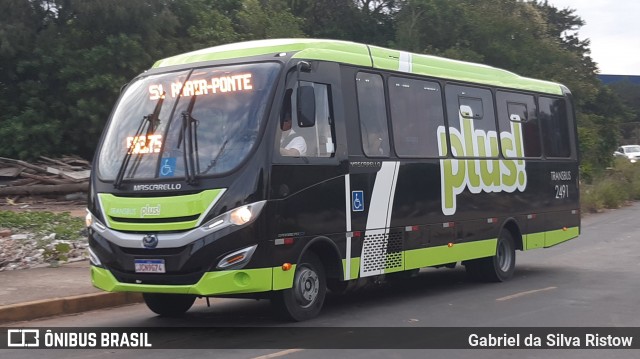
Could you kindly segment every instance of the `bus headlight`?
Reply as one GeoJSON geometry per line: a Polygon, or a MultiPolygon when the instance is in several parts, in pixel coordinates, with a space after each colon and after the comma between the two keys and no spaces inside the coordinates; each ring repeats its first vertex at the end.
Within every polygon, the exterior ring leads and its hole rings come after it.
{"type": "Polygon", "coordinates": [[[95,218],[91,212],[87,209],[87,213],[85,217],[85,223],[87,228],[89,228],[95,225],[96,228],[101,231],[104,231],[106,228],[102,223],[95,218]]]}
{"type": "Polygon", "coordinates": [[[230,222],[236,225],[243,225],[247,223],[251,220],[252,216],[252,212],[249,206],[244,206],[231,211],[230,216],[230,222]]]}
{"type": "Polygon", "coordinates": [[[91,226],[93,222],[93,217],[91,213],[87,208],[87,213],[85,217],[85,223],[87,228],[91,227],[91,226]]]}
{"type": "Polygon", "coordinates": [[[260,201],[250,204],[241,206],[225,213],[211,220],[203,225],[203,229],[207,231],[214,230],[219,230],[228,226],[234,225],[237,226],[242,226],[251,222],[257,218],[265,205],[266,201],[260,201]]]}

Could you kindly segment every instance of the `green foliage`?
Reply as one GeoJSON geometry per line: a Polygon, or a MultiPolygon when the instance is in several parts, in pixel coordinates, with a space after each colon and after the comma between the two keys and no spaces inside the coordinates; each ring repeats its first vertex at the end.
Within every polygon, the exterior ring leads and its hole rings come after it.
{"type": "Polygon", "coordinates": [[[596,78],[597,67],[589,55],[589,39],[579,39],[577,32],[585,23],[572,9],[558,9],[546,1],[494,0],[193,0],[170,1],[163,0],[4,0],[0,5],[0,125],[0,156],[28,159],[43,155],[73,153],[90,158],[122,85],[149,67],[158,59],[196,49],[244,40],[286,37],[308,37],[342,39],[482,63],[507,69],[526,76],[564,83],[573,93],[578,121],[583,178],[592,179],[610,165],[612,152],[619,143],[621,128],[625,139],[640,138],[640,126],[625,124],[639,120],[640,87],[624,84],[607,89],[596,78]]]}
{"type": "Polygon", "coordinates": [[[396,45],[406,50],[483,63],[510,70],[521,75],[561,82],[571,89],[575,102],[577,114],[583,177],[590,178],[610,164],[612,152],[618,144],[620,135],[619,123],[625,121],[629,113],[615,95],[600,83],[595,76],[597,68],[589,55],[589,40],[580,40],[575,33],[584,23],[571,9],[556,9],[546,1],[484,0],[405,0],[397,15],[396,45]]]}
{"type": "Polygon", "coordinates": [[[612,167],[595,176],[591,183],[583,183],[581,190],[581,204],[583,212],[597,212],[605,208],[618,208],[623,205],[627,200],[640,200],[640,163],[631,163],[625,159],[618,159],[614,163],[612,167]]]}
{"type": "Polygon", "coordinates": [[[609,85],[609,87],[626,107],[628,109],[627,114],[623,117],[620,125],[622,138],[621,143],[632,144],[640,144],[640,85],[633,83],[627,79],[627,80],[614,83],[609,85]]]}
{"type": "MultiPolygon", "coordinates": [[[[31,14],[23,16],[31,22],[30,34],[17,40],[5,37],[0,42],[19,43],[11,48],[26,50],[18,55],[7,59],[6,65],[13,79],[0,79],[0,89],[5,89],[2,102],[19,104],[7,108],[0,117],[0,155],[22,158],[30,158],[45,154],[77,153],[85,157],[91,157],[96,142],[121,86],[167,51],[176,51],[174,35],[180,22],[169,10],[164,1],[90,0],[79,1],[67,0],[47,1],[31,1],[31,14]]],[[[14,18],[10,8],[7,13],[0,13],[0,22],[14,18]]]]}
{"type": "Polygon", "coordinates": [[[43,256],[46,261],[54,264],[59,261],[66,261],[68,258],[67,254],[71,251],[72,248],[70,244],[64,242],[60,242],[53,245],[47,246],[45,245],[43,249],[43,256]]]}
{"type": "Polygon", "coordinates": [[[306,37],[300,28],[303,20],[290,13],[284,0],[277,0],[266,2],[261,2],[258,0],[245,0],[243,3],[243,8],[237,15],[238,28],[243,36],[240,37],[245,40],[250,40],[270,38],[306,37]]]}
{"type": "Polygon", "coordinates": [[[624,122],[640,122],[640,84],[633,83],[627,79],[619,82],[613,83],[609,86],[613,92],[617,95],[624,104],[629,107],[630,112],[630,116],[625,118],[624,122]]]}
{"type": "Polygon", "coordinates": [[[26,212],[0,211],[0,228],[7,228],[20,231],[26,231],[38,236],[43,235],[56,234],[56,239],[63,240],[76,240],[80,237],[82,237],[81,232],[84,228],[84,222],[81,218],[73,217],[67,212],[62,213],[42,212],[26,212]]]}
{"type": "Polygon", "coordinates": [[[397,23],[395,16],[402,1],[390,0],[288,0],[292,13],[303,20],[302,29],[307,37],[337,39],[359,42],[382,46],[392,46],[397,23]]]}

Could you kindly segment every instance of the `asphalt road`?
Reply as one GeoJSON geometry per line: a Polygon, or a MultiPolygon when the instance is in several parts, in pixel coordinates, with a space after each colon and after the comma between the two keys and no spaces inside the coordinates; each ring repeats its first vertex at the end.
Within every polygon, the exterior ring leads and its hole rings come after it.
{"type": "MultiPolygon", "coordinates": [[[[268,301],[213,299],[210,308],[200,299],[184,318],[176,319],[155,317],[143,304],[16,324],[23,327],[175,327],[162,335],[164,339],[185,347],[201,345],[221,333],[238,346],[233,349],[136,350],[14,350],[0,352],[1,358],[151,358],[155,359],[193,357],[236,358],[285,358],[289,359],[338,357],[359,358],[462,358],[635,358],[640,354],[639,350],[537,350],[519,349],[497,350],[427,350],[367,349],[334,350],[296,349],[295,343],[289,346],[281,339],[289,334],[324,328],[339,333],[346,327],[383,327],[393,337],[394,329],[412,327],[640,327],[640,202],[630,206],[595,215],[588,215],[583,220],[582,235],[578,238],[553,248],[518,253],[515,277],[506,283],[485,284],[469,282],[462,267],[451,269],[425,269],[415,278],[401,283],[385,284],[350,295],[329,297],[321,317],[302,323],[283,323],[272,317],[268,301]],[[256,347],[261,339],[266,343],[278,335],[283,346],[278,349],[242,349],[246,345],[256,347]],[[194,332],[181,327],[224,327],[223,332],[194,332]],[[271,327],[256,334],[251,330],[230,328],[271,327]]],[[[371,348],[378,346],[375,338],[371,338],[371,348]]]]}

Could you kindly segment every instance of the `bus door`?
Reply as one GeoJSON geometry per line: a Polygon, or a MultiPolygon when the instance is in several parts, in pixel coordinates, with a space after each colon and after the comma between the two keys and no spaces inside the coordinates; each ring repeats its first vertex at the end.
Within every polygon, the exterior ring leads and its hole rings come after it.
{"type": "MultiPolygon", "coordinates": [[[[346,173],[346,135],[345,135],[339,65],[335,63],[297,60],[288,72],[283,96],[276,100],[275,106],[279,106],[277,120],[270,123],[277,127],[274,142],[269,192],[269,197],[274,203],[273,221],[269,232],[275,240],[284,237],[292,238],[296,244],[305,243],[314,238],[331,234],[341,233],[344,239],[345,220],[344,177],[346,173]]],[[[290,251],[294,254],[298,249],[290,251]]]]}
{"type": "Polygon", "coordinates": [[[404,233],[400,230],[391,228],[391,217],[400,165],[398,160],[391,158],[389,128],[383,78],[379,73],[358,70],[355,76],[355,91],[353,95],[357,100],[357,121],[353,121],[350,125],[351,134],[359,134],[359,139],[354,136],[349,137],[359,146],[350,147],[350,170],[348,185],[352,200],[350,217],[353,231],[364,235],[354,240],[354,256],[359,257],[358,272],[360,277],[366,277],[404,270],[403,245],[404,233]]]}

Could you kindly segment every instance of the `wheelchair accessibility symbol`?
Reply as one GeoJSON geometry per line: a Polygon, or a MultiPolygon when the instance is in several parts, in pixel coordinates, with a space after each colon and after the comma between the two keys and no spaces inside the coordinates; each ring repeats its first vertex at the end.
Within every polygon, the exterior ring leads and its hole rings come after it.
{"type": "Polygon", "coordinates": [[[364,196],[363,191],[352,191],[352,211],[355,212],[364,211],[364,206],[365,208],[364,201],[364,196]]]}
{"type": "Polygon", "coordinates": [[[174,175],[177,161],[175,157],[171,158],[163,158],[159,169],[159,177],[173,177],[174,175]]]}

